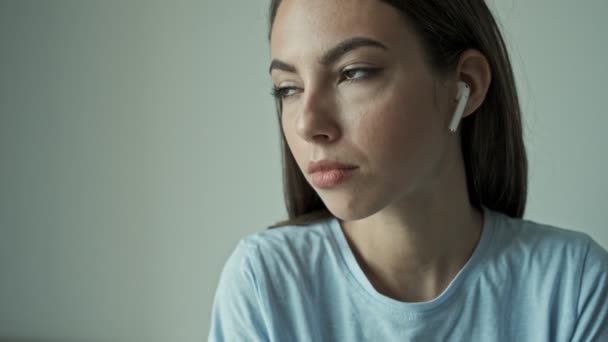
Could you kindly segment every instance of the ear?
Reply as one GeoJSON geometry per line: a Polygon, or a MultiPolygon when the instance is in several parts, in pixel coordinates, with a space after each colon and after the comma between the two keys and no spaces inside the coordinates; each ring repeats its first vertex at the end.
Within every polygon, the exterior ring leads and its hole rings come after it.
{"type": "MultiPolygon", "coordinates": [[[[463,117],[465,117],[475,112],[481,105],[485,98],[492,79],[492,74],[490,66],[486,58],[479,50],[473,49],[468,49],[461,54],[457,69],[458,80],[466,82],[471,89],[469,100],[464,110],[463,117]]],[[[457,90],[453,93],[456,94],[457,90]]]]}

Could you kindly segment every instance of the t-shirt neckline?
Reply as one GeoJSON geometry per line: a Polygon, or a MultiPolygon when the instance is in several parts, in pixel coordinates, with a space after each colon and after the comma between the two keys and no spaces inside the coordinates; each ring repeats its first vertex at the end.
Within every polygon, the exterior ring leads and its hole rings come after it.
{"type": "Polygon", "coordinates": [[[440,306],[452,298],[457,291],[463,287],[462,285],[465,281],[469,280],[477,273],[475,270],[479,265],[491,242],[494,232],[496,216],[491,210],[482,205],[483,221],[481,235],[479,240],[470,258],[440,295],[432,300],[423,302],[405,302],[394,299],[379,292],[375,289],[359,265],[347,241],[341,226],[337,218],[333,217],[327,221],[334,240],[337,244],[338,252],[344,263],[342,266],[346,266],[348,280],[374,301],[389,308],[405,313],[414,313],[421,314],[432,310],[440,306]]]}

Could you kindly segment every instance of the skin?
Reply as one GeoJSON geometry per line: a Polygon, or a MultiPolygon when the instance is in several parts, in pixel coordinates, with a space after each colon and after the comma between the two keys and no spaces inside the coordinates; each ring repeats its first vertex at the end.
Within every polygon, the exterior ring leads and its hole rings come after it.
{"type": "Polygon", "coordinates": [[[281,123],[287,143],[306,179],[314,187],[306,170],[310,161],[330,159],[358,166],[351,177],[333,188],[315,189],[329,210],[337,217],[360,266],[378,292],[400,301],[413,302],[429,301],[440,295],[470,257],[479,240],[484,215],[469,203],[459,134],[447,130],[456,105],[457,81],[466,81],[471,88],[471,94],[463,116],[471,115],[484,101],[491,79],[491,70],[485,57],[478,50],[467,50],[461,56],[456,71],[442,78],[438,77],[426,63],[423,49],[415,33],[397,10],[378,0],[285,0],[279,8],[271,34],[271,57],[297,68],[291,71],[275,68],[271,70],[272,81],[284,96],[281,123]],[[329,65],[318,64],[319,57],[339,43],[354,36],[371,38],[382,43],[387,49],[364,45],[349,51],[329,65]],[[354,71],[344,72],[356,68],[379,68],[380,72],[354,71]]]}

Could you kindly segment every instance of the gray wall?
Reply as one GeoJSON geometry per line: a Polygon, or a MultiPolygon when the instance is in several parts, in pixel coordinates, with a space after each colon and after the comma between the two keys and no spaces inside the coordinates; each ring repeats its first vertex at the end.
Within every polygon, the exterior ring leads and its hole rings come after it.
{"type": "MultiPolygon", "coordinates": [[[[18,337],[36,341],[201,341],[206,339],[213,296],[221,268],[240,237],[259,230],[286,215],[282,203],[278,126],[269,92],[271,83],[267,73],[269,54],[266,38],[266,1],[0,1],[0,341],[18,337]]],[[[587,232],[608,247],[608,232],[606,128],[608,123],[604,102],[608,72],[607,22],[602,17],[608,9],[607,1],[495,0],[489,3],[495,7],[511,49],[526,121],[526,138],[530,159],[530,193],[526,218],[587,232]]]]}

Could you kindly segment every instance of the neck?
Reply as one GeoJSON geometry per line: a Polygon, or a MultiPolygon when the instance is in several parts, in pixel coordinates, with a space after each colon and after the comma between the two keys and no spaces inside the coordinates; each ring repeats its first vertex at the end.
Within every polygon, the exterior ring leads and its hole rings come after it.
{"type": "Polygon", "coordinates": [[[433,187],[431,191],[406,197],[371,216],[358,220],[340,222],[348,242],[360,266],[370,281],[378,291],[396,299],[413,302],[430,300],[437,297],[445,288],[469,259],[480,238],[483,220],[482,212],[469,203],[464,169],[460,178],[457,172],[451,174],[454,178],[433,187]]]}

